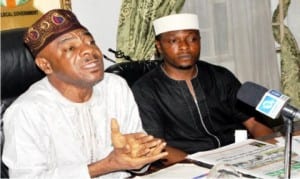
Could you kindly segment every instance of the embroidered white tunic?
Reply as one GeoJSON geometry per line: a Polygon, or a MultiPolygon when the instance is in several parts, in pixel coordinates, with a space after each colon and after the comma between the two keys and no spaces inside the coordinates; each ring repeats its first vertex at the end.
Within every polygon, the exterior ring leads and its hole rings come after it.
{"type": "MultiPolygon", "coordinates": [[[[3,153],[3,161],[9,168],[10,177],[31,178],[90,178],[88,171],[87,165],[105,157],[112,151],[110,123],[111,118],[116,118],[119,123],[121,132],[126,133],[139,132],[143,131],[137,107],[132,93],[125,80],[116,75],[105,73],[104,78],[101,82],[94,86],[93,94],[90,100],[84,103],[75,103],[70,101],[65,98],[49,83],[47,77],[34,84],[9,107],[4,116],[4,131],[5,139],[3,153]]],[[[98,178],[123,178],[129,175],[125,172],[116,172],[101,176],[98,178]]]]}

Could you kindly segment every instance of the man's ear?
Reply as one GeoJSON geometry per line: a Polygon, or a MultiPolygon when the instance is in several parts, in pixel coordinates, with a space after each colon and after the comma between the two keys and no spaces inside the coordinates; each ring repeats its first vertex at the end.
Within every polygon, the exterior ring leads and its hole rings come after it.
{"type": "Polygon", "coordinates": [[[53,70],[52,69],[51,65],[47,59],[42,57],[36,57],[35,60],[36,65],[47,75],[52,73],[53,70]]]}
{"type": "Polygon", "coordinates": [[[159,54],[162,54],[161,46],[159,41],[157,40],[155,40],[155,46],[159,54]]]}

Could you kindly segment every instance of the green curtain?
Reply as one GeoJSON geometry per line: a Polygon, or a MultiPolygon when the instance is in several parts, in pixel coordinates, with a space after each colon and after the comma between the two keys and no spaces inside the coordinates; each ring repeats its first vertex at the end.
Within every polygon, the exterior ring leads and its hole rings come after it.
{"type": "MultiPolygon", "coordinates": [[[[296,41],[288,27],[284,25],[284,37],[281,41],[280,36],[280,25],[273,25],[273,34],[277,43],[279,43],[281,47],[280,55],[281,61],[280,59],[281,67],[281,89],[284,94],[288,95],[291,99],[291,104],[297,107],[300,107],[300,51],[296,41]]],[[[273,14],[273,20],[272,18],[273,23],[279,23],[279,4],[273,14]]],[[[290,0],[283,0],[284,16],[285,18],[290,4],[290,0]]]]}
{"type": "MultiPolygon", "coordinates": [[[[154,38],[154,31],[152,25],[152,21],[157,18],[166,15],[170,14],[174,12],[179,12],[184,3],[184,0],[123,0],[120,12],[118,29],[117,38],[117,50],[121,50],[126,56],[130,56],[134,61],[143,60],[149,60],[155,53],[154,38]]],[[[123,59],[117,59],[118,62],[123,61],[123,59]]]]}

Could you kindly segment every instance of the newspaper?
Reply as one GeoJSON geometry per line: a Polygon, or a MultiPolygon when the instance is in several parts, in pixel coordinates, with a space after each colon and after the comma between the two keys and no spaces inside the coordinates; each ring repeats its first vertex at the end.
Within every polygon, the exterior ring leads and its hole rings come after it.
{"type": "MultiPolygon", "coordinates": [[[[275,145],[268,143],[252,139],[247,140],[239,143],[235,143],[224,147],[208,151],[203,152],[199,152],[188,156],[188,158],[209,164],[214,165],[221,163],[229,164],[235,167],[239,171],[246,174],[261,178],[283,178],[285,170],[284,169],[284,147],[275,145]]],[[[291,178],[300,178],[300,156],[293,152],[292,154],[291,167],[291,178]]]]}
{"type": "MultiPolygon", "coordinates": [[[[300,135],[296,136],[293,136],[292,139],[292,151],[298,154],[299,156],[300,154],[300,135]]],[[[279,146],[285,146],[285,138],[281,136],[282,137],[276,137],[275,140],[277,141],[276,145],[279,146]]]]}

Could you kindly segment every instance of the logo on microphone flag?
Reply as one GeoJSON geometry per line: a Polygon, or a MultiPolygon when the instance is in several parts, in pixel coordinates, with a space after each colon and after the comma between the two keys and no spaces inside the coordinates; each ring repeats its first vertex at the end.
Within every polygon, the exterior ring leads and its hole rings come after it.
{"type": "Polygon", "coordinates": [[[256,110],[260,112],[273,119],[277,118],[279,115],[282,109],[289,99],[289,97],[284,95],[279,92],[275,90],[269,90],[269,91],[265,93],[263,97],[260,101],[258,105],[256,106],[256,110]]]}

